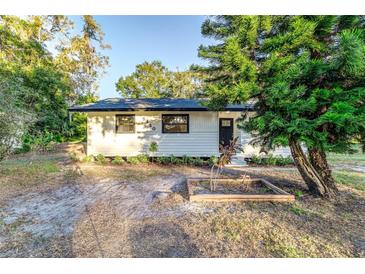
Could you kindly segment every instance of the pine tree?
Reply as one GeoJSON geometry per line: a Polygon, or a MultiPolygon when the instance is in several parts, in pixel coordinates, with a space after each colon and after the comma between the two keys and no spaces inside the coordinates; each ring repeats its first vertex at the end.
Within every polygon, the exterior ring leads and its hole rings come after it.
{"type": "Polygon", "coordinates": [[[256,115],[242,122],[241,126],[254,134],[256,143],[271,148],[280,145],[289,145],[295,162],[299,171],[311,192],[322,196],[331,197],[338,191],[326,159],[326,151],[351,152],[354,140],[365,145],[365,39],[364,18],[360,16],[221,16],[207,19],[202,28],[203,35],[218,39],[220,44],[199,48],[199,55],[211,61],[211,66],[196,69],[209,73],[211,84],[207,91],[211,98],[211,108],[220,108],[228,103],[243,102],[254,98],[256,115]],[[308,157],[303,151],[302,144],[308,148],[308,157]]]}

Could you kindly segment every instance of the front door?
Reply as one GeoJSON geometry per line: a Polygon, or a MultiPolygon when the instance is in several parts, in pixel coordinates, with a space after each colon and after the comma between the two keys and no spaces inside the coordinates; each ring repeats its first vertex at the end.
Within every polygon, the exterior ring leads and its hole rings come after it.
{"type": "Polygon", "coordinates": [[[224,146],[228,146],[233,138],[233,118],[220,118],[219,121],[219,144],[224,146]]]}

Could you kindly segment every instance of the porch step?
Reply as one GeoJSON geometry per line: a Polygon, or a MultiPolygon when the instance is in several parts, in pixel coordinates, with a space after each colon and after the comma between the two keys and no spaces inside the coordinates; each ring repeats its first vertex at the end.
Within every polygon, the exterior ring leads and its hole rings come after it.
{"type": "Polygon", "coordinates": [[[247,162],[244,160],[244,156],[239,156],[235,155],[237,156],[233,156],[230,164],[225,166],[229,167],[236,167],[247,166],[247,162]]]}

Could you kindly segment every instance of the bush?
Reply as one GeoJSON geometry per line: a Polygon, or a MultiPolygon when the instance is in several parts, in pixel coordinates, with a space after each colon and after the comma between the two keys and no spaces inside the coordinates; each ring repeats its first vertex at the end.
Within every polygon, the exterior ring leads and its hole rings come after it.
{"type": "Polygon", "coordinates": [[[100,154],[98,154],[95,158],[96,162],[100,164],[105,164],[107,161],[104,155],[100,154]]]}
{"type": "Polygon", "coordinates": [[[203,159],[199,157],[196,157],[193,162],[193,165],[198,166],[203,166],[205,163],[203,159]]]}
{"type": "Polygon", "coordinates": [[[157,157],[156,160],[156,162],[160,164],[166,164],[164,165],[169,164],[171,163],[171,159],[170,157],[162,156],[161,157],[157,157]]]}
{"type": "Polygon", "coordinates": [[[211,156],[208,160],[207,162],[209,166],[212,166],[218,163],[218,158],[215,156],[211,156]]]}
{"type": "MultiPolygon", "coordinates": [[[[209,159],[208,161],[204,161],[202,158],[198,157],[192,157],[184,155],[183,157],[177,157],[172,155],[170,156],[166,156],[156,157],[156,163],[164,165],[172,164],[177,165],[190,165],[201,166],[209,164],[209,159]]],[[[213,158],[212,161],[214,160],[213,158]]]]}
{"type": "Polygon", "coordinates": [[[89,162],[93,162],[94,161],[94,157],[91,155],[86,155],[82,160],[82,162],[87,162],[85,163],[89,162]]]}
{"type": "Polygon", "coordinates": [[[176,165],[177,164],[183,164],[183,160],[178,158],[179,157],[176,157],[172,155],[169,157],[169,162],[172,164],[176,165]]]}
{"type": "Polygon", "coordinates": [[[149,156],[144,154],[140,154],[142,155],[132,156],[127,157],[127,162],[131,164],[144,164],[149,163],[149,156]]]}
{"type": "Polygon", "coordinates": [[[138,156],[130,156],[128,157],[127,158],[127,163],[132,164],[139,164],[140,162],[138,158],[136,157],[138,156]]]}
{"type": "Polygon", "coordinates": [[[193,165],[194,163],[194,159],[193,157],[184,155],[182,158],[183,164],[189,165],[193,165]]]}
{"type": "Polygon", "coordinates": [[[145,164],[149,163],[149,156],[145,154],[141,154],[141,155],[136,156],[139,162],[140,163],[145,164]]]}
{"type": "Polygon", "coordinates": [[[111,163],[117,165],[123,164],[124,162],[123,158],[120,156],[115,156],[111,163]]]}
{"type": "Polygon", "coordinates": [[[25,134],[22,141],[22,147],[16,151],[19,153],[22,153],[27,152],[31,150],[40,151],[53,151],[57,143],[61,143],[63,141],[63,137],[59,134],[53,134],[55,133],[45,131],[42,134],[36,135],[25,134]]]}
{"type": "Polygon", "coordinates": [[[293,160],[290,156],[284,157],[282,155],[276,156],[270,154],[267,156],[258,156],[256,155],[252,156],[251,161],[253,163],[259,165],[269,165],[269,166],[273,165],[278,166],[282,166],[294,164],[293,160]]]}
{"type": "Polygon", "coordinates": [[[154,152],[155,154],[158,150],[158,144],[155,142],[151,142],[150,146],[149,147],[149,152],[154,155],[154,152]]]}

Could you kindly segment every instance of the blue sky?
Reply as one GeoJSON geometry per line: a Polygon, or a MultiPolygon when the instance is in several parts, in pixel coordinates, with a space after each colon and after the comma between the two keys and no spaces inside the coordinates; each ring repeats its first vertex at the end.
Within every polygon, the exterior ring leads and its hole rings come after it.
{"type": "MultiPolygon", "coordinates": [[[[116,97],[120,96],[115,89],[115,84],[120,76],[128,75],[134,71],[136,65],[145,61],[160,60],[162,64],[173,70],[183,70],[189,67],[191,63],[202,64],[203,62],[197,55],[197,50],[200,44],[212,44],[210,40],[202,37],[200,31],[202,23],[206,17],[204,16],[95,16],[96,21],[100,24],[105,34],[105,42],[111,45],[111,50],[105,50],[104,54],[108,55],[110,59],[110,66],[107,70],[107,74],[102,78],[99,84],[99,94],[101,98],[116,97]]],[[[71,16],[76,24],[77,29],[81,27],[81,17],[71,16]]]]}

